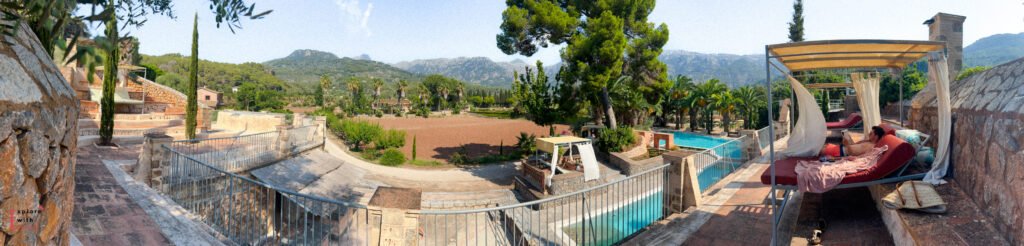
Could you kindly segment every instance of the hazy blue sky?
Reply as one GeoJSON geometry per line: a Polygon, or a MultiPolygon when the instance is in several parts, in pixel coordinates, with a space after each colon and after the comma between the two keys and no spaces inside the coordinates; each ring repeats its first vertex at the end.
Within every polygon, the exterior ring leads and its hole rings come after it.
{"type": "MultiPolygon", "coordinates": [[[[274,9],[273,13],[261,20],[245,21],[242,29],[233,34],[225,27],[216,28],[206,0],[175,1],[176,19],[153,15],[144,26],[128,31],[141,39],[141,52],[145,54],[188,53],[191,41],[191,16],[198,10],[200,17],[200,57],[208,60],[237,63],[251,61],[260,62],[285,56],[297,49],[313,49],[327,51],[343,56],[369,55],[375,60],[390,62],[440,57],[483,56],[500,61],[519,59],[552,62],[558,61],[558,47],[547,48],[530,58],[506,55],[496,48],[495,41],[505,1],[457,0],[432,1],[396,0],[387,1],[359,0],[253,0],[259,9],[274,9]]],[[[965,25],[965,45],[992,34],[1024,32],[1024,0],[905,0],[807,0],[805,4],[805,31],[807,40],[863,38],[884,39],[927,39],[927,28],[921,23],[939,11],[968,16],[965,25]]],[[[785,42],[792,9],[790,0],[684,1],[670,1],[662,0],[649,18],[652,22],[668,24],[671,34],[666,49],[678,49],[709,53],[753,54],[762,52],[765,44],[785,42]]]]}

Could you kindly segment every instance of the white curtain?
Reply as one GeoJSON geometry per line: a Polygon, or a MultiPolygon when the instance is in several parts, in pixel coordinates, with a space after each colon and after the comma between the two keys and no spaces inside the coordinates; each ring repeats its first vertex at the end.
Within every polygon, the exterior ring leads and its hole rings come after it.
{"type": "Polygon", "coordinates": [[[788,79],[796,97],[798,117],[787,142],[787,148],[779,154],[784,157],[806,157],[818,155],[825,142],[827,134],[826,122],[823,114],[817,102],[813,96],[801,83],[791,76],[787,75],[788,79]]]}
{"type": "Polygon", "coordinates": [[[879,99],[879,90],[880,76],[876,73],[851,73],[851,82],[857,94],[856,98],[861,111],[862,120],[864,128],[864,135],[869,134],[871,127],[878,126],[881,122],[879,99]]]}
{"type": "Polygon", "coordinates": [[[924,178],[925,181],[934,185],[944,184],[946,182],[942,179],[946,174],[949,163],[948,157],[951,128],[951,112],[948,69],[945,54],[932,53],[930,57],[929,64],[929,78],[936,88],[936,98],[938,106],[938,120],[939,125],[937,133],[939,138],[938,147],[935,153],[935,158],[931,169],[924,178]]]}

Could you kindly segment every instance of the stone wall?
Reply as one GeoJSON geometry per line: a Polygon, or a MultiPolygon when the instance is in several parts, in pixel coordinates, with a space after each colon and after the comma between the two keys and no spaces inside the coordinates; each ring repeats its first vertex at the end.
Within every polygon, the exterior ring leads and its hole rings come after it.
{"type": "Polygon", "coordinates": [[[70,243],[71,219],[74,203],[74,171],[77,142],[77,119],[79,110],[75,92],[63,77],[28,26],[23,24],[14,35],[0,35],[0,39],[7,43],[0,45],[0,208],[4,219],[0,224],[0,245],[66,245],[70,243]]]}
{"type": "Polygon", "coordinates": [[[213,128],[226,130],[252,132],[253,133],[260,132],[273,131],[277,129],[277,126],[285,125],[286,121],[285,115],[281,114],[237,111],[218,111],[217,121],[213,123],[213,128]]]}
{"type": "MultiPolygon", "coordinates": [[[[1024,244],[1024,146],[1024,130],[1021,125],[1024,120],[1024,59],[1020,59],[950,84],[951,100],[954,121],[951,159],[955,183],[977,203],[994,221],[994,225],[1013,245],[1024,244]]],[[[913,99],[910,120],[911,127],[932,135],[934,140],[929,144],[934,147],[937,142],[937,117],[935,95],[933,91],[922,91],[913,99]]]]}

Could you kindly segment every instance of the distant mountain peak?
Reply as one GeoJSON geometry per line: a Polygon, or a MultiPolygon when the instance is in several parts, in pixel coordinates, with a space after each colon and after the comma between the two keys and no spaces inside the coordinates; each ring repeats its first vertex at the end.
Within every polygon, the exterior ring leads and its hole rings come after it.
{"type": "Polygon", "coordinates": [[[981,66],[993,66],[1001,64],[1024,57],[1024,33],[1012,34],[996,34],[982,38],[969,45],[963,49],[964,59],[964,67],[981,66]]]}
{"type": "Polygon", "coordinates": [[[309,49],[299,49],[294,51],[289,55],[285,58],[300,59],[314,58],[325,59],[339,59],[335,54],[329,52],[309,49]]]}

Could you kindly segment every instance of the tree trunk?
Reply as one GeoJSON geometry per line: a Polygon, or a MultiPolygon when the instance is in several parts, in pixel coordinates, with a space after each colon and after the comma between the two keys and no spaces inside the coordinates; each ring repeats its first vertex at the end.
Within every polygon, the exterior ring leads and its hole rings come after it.
{"type": "Polygon", "coordinates": [[[615,114],[607,87],[603,87],[601,94],[602,103],[604,104],[605,116],[608,120],[608,127],[611,129],[616,129],[617,127],[616,118],[615,114]]]}

